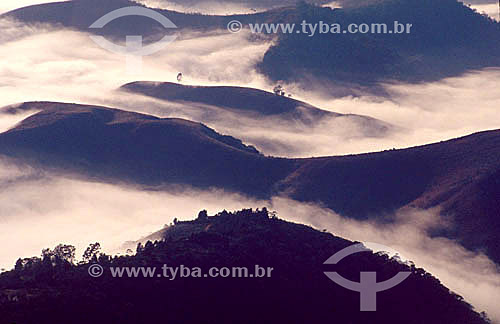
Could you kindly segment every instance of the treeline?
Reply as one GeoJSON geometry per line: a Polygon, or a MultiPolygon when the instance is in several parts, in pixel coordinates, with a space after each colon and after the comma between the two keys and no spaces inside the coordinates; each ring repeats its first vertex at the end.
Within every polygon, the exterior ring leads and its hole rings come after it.
{"type": "Polygon", "coordinates": [[[150,322],[187,323],[337,323],[487,323],[485,316],[477,313],[458,296],[452,293],[436,279],[422,269],[379,254],[363,252],[342,261],[334,269],[350,280],[359,281],[360,271],[377,271],[377,279],[381,281],[393,277],[398,271],[411,271],[412,275],[400,285],[386,292],[377,294],[377,312],[359,312],[359,293],[346,290],[331,281],[322,273],[330,268],[323,265],[324,261],[334,253],[353,243],[309,227],[280,220],[276,214],[265,209],[259,210],[245,209],[234,213],[225,211],[212,216],[203,210],[194,221],[177,221],[163,231],[164,239],[139,245],[135,255],[109,256],[101,253],[99,244],[93,244],[86,250],[82,261],[76,263],[73,246],[63,245],[43,252],[41,258],[22,259],[18,261],[14,270],[0,275],[0,323],[146,323],[150,322]],[[206,270],[212,267],[247,267],[251,269],[256,265],[275,268],[270,278],[181,278],[173,280],[158,277],[144,278],[113,278],[108,271],[109,267],[161,267],[165,264],[172,266],[198,267],[206,270]],[[89,275],[89,265],[99,263],[105,271],[102,276],[95,278],[89,275]]]}

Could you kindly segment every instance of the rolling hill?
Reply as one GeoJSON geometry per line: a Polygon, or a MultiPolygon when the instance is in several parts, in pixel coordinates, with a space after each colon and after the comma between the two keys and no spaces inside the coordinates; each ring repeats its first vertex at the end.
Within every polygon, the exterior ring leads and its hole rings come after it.
{"type": "MultiPolygon", "coordinates": [[[[387,95],[378,83],[398,81],[411,82],[433,81],[447,77],[460,75],[469,70],[500,66],[500,25],[492,19],[482,15],[457,0],[375,0],[368,0],[355,5],[350,1],[345,1],[346,9],[333,9],[320,7],[301,2],[295,6],[275,9],[260,13],[223,16],[191,14],[159,9],[157,11],[171,20],[179,29],[205,31],[218,29],[224,31],[231,20],[239,20],[242,24],[283,23],[294,24],[297,31],[304,20],[310,24],[340,25],[344,31],[351,24],[385,24],[391,32],[396,22],[413,25],[410,33],[346,33],[316,32],[313,38],[309,32],[275,33],[262,32],[276,40],[274,44],[265,54],[261,62],[257,63],[257,69],[272,81],[298,82],[306,89],[311,89],[321,84],[331,93],[342,96],[369,89],[379,95],[387,95]]],[[[73,0],[25,7],[3,14],[0,18],[13,18],[29,24],[45,23],[102,35],[123,41],[126,35],[142,35],[146,43],[155,41],[175,30],[166,30],[156,21],[147,17],[133,16],[123,17],[111,22],[101,29],[88,29],[90,25],[104,15],[116,9],[139,4],[128,0],[73,0]]]]}
{"type": "Polygon", "coordinates": [[[354,243],[327,233],[323,233],[306,226],[286,222],[271,216],[267,211],[246,209],[234,213],[222,212],[212,217],[200,217],[193,221],[179,222],[164,231],[164,239],[137,247],[137,255],[117,257],[96,254],[92,262],[102,265],[103,273],[98,279],[88,275],[89,263],[74,266],[68,262],[70,256],[45,250],[43,259],[38,258],[20,259],[14,270],[0,275],[0,323],[64,323],[70,317],[72,323],[147,323],[161,320],[172,323],[331,323],[332,319],[340,323],[479,324],[489,323],[483,314],[478,314],[460,297],[454,294],[423,269],[401,263],[386,256],[366,251],[347,257],[334,266],[323,264],[330,256],[354,243]],[[379,282],[391,278],[399,272],[411,272],[408,278],[390,290],[377,294],[377,312],[360,312],[360,297],[358,292],[350,291],[334,283],[325,275],[324,271],[336,271],[348,279],[357,281],[361,271],[376,271],[379,282]],[[112,277],[110,269],[118,267],[156,267],[154,275],[112,277]],[[207,276],[213,267],[232,269],[246,267],[247,271],[233,277],[207,276]],[[184,267],[174,280],[171,272],[164,276],[163,265],[171,267],[184,267]],[[257,265],[266,270],[266,277],[253,270],[257,265]],[[187,276],[186,267],[192,273],[200,269],[199,275],[187,276]]]}
{"type": "MultiPolygon", "coordinates": [[[[37,24],[42,23],[62,27],[71,28],[85,32],[97,34],[124,41],[126,35],[142,35],[146,40],[151,42],[161,39],[167,32],[178,31],[174,29],[164,29],[160,23],[151,18],[138,16],[125,16],[110,22],[101,29],[89,29],[90,25],[103,16],[116,9],[133,6],[147,7],[134,1],[126,0],[73,0],[69,1],[41,4],[20,8],[0,15],[0,18],[9,18],[30,24],[37,24]]],[[[203,30],[224,29],[231,20],[239,20],[243,23],[257,21],[265,21],[270,19],[281,12],[281,10],[264,13],[222,16],[183,13],[170,10],[154,9],[159,13],[171,20],[179,30],[185,29],[203,31],[203,30]]]]}
{"type": "MultiPolygon", "coordinates": [[[[339,86],[356,84],[371,87],[382,81],[391,82],[397,81],[412,82],[433,81],[447,77],[460,75],[469,70],[500,66],[500,24],[491,19],[476,12],[461,2],[454,0],[380,0],[370,1],[361,2],[362,6],[349,6],[343,9],[320,8],[304,4],[298,5],[295,17],[290,17],[289,23],[294,23],[299,27],[302,21],[313,23],[323,22],[328,27],[328,32],[324,33],[317,31],[313,38],[310,33],[280,33],[278,42],[270,48],[259,65],[260,71],[274,80],[300,81],[307,89],[307,79],[313,86],[322,81],[331,81],[339,86]],[[344,33],[350,24],[368,24],[369,33],[344,33]],[[397,33],[393,31],[395,22],[412,24],[411,32],[397,33]],[[371,32],[373,24],[385,24],[388,32],[371,32]],[[331,33],[335,24],[340,24],[342,31],[331,33]]],[[[348,3],[359,3],[359,1],[344,1],[348,3]]]]}
{"type": "Polygon", "coordinates": [[[500,130],[477,133],[469,136],[444,142],[401,150],[395,150],[366,154],[301,160],[301,166],[278,185],[279,191],[301,201],[314,201],[322,204],[341,214],[360,219],[378,219],[383,222],[390,221],[395,211],[404,207],[413,207],[425,209],[439,207],[441,215],[447,216],[454,225],[435,234],[456,239],[470,249],[479,249],[500,263],[500,238],[498,234],[500,230],[500,182],[498,176],[500,169],[500,130]]]}
{"type": "Polygon", "coordinates": [[[182,184],[201,188],[216,187],[260,198],[269,198],[275,195],[284,195],[300,201],[319,203],[344,216],[386,222],[392,221],[395,212],[406,207],[427,208],[440,207],[442,214],[451,219],[454,226],[435,234],[457,239],[469,249],[482,250],[500,264],[499,243],[500,222],[499,213],[500,131],[488,131],[444,142],[407,149],[357,155],[301,159],[288,159],[263,156],[254,149],[229,136],[223,136],[201,124],[178,119],[164,119],[102,107],[69,104],[33,102],[9,107],[3,111],[34,110],[40,111],[0,136],[0,154],[24,160],[44,168],[75,173],[106,181],[124,181],[143,185],[160,187],[175,184],[182,184]]]}
{"type": "Polygon", "coordinates": [[[138,81],[123,85],[120,89],[126,91],[169,101],[177,101],[191,103],[206,104],[259,119],[264,116],[278,117],[284,121],[300,122],[308,126],[313,126],[322,120],[340,117],[347,119],[360,126],[366,136],[384,136],[394,127],[387,123],[370,117],[351,114],[341,114],[321,109],[301,101],[285,96],[281,96],[262,90],[244,87],[224,86],[191,86],[168,82],[156,82],[138,81]]]}
{"type": "MultiPolygon", "coordinates": [[[[251,11],[258,9],[262,10],[275,8],[287,6],[292,6],[297,4],[301,0],[280,0],[282,1],[274,0],[225,0],[224,5],[228,8],[237,8],[231,10],[239,11],[238,8],[247,8],[251,11]]],[[[181,5],[181,6],[186,8],[191,11],[198,11],[200,7],[206,8],[214,3],[209,0],[161,0],[154,3],[167,7],[173,4],[181,5]]],[[[331,0],[312,0],[308,3],[314,3],[320,5],[331,3],[331,0]]],[[[140,0],[138,1],[147,4],[149,0],[140,0]]]]}
{"type": "Polygon", "coordinates": [[[256,112],[262,115],[293,114],[299,114],[298,107],[304,107],[310,114],[319,118],[326,116],[339,116],[340,114],[333,113],[313,107],[303,102],[284,96],[279,96],[272,93],[257,89],[241,87],[227,86],[193,86],[167,82],[155,82],[139,81],[126,84],[120,87],[121,90],[138,93],[157,98],[172,101],[185,101],[205,104],[243,111],[256,112]]]}
{"type": "Polygon", "coordinates": [[[185,120],[172,118],[162,119],[156,117],[101,107],[43,102],[35,102],[7,108],[10,112],[22,110],[35,110],[40,111],[26,119],[14,128],[0,135],[0,146],[3,154],[22,157],[42,165],[82,172],[92,177],[103,177],[107,179],[126,180],[147,185],[159,185],[167,183],[189,184],[198,187],[207,187],[212,186],[250,193],[257,196],[267,196],[273,184],[287,173],[290,163],[283,159],[266,158],[255,149],[230,136],[224,136],[201,124],[185,120]],[[270,173],[266,178],[255,177],[254,174],[270,173]]]}

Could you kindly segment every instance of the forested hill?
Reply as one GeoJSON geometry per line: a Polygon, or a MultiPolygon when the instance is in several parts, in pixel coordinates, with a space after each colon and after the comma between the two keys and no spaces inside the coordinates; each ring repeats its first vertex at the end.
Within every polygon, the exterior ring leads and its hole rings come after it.
{"type": "Polygon", "coordinates": [[[66,246],[44,251],[44,258],[19,259],[15,270],[0,276],[0,323],[50,324],[67,323],[69,318],[73,324],[88,323],[151,323],[160,320],[170,323],[333,323],[388,323],[429,324],[488,323],[483,316],[473,311],[470,306],[423,270],[372,252],[361,252],[346,258],[331,268],[323,264],[330,256],[353,243],[328,233],[320,232],[306,226],[285,222],[266,210],[254,211],[248,209],[233,213],[223,212],[211,217],[202,211],[196,220],[188,222],[177,222],[164,231],[165,240],[153,242],[138,247],[136,256],[111,257],[99,254],[97,249],[90,250],[87,256],[91,264],[99,263],[103,268],[105,274],[95,279],[88,274],[90,264],[82,263],[77,266],[71,264],[72,257],[71,248],[66,246]],[[359,293],[348,290],[334,283],[325,275],[324,271],[336,271],[348,279],[358,282],[360,271],[376,271],[378,281],[389,279],[401,271],[411,271],[410,276],[398,286],[377,295],[377,312],[360,312],[359,293]],[[160,270],[164,264],[173,267],[187,267],[204,275],[213,267],[221,268],[246,267],[253,277],[215,278],[203,276],[167,278],[162,275],[149,277],[113,278],[109,267],[155,267],[160,270]],[[264,276],[255,270],[256,265],[266,270],[264,276]]]}

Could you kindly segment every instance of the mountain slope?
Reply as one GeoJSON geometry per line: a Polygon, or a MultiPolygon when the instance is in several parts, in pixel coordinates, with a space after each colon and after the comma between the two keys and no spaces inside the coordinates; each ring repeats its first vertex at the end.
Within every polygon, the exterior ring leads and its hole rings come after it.
{"type": "Polygon", "coordinates": [[[272,93],[257,89],[243,87],[221,86],[192,86],[166,82],[156,82],[138,81],[123,85],[120,90],[141,94],[164,100],[203,104],[210,105],[237,113],[249,115],[254,118],[269,117],[278,117],[287,122],[300,122],[308,126],[315,126],[322,120],[342,117],[359,126],[363,131],[364,136],[370,137],[385,136],[394,126],[382,121],[366,116],[350,114],[341,114],[320,109],[304,102],[293,99],[289,97],[276,95],[272,93]]]}
{"type": "Polygon", "coordinates": [[[227,86],[191,86],[168,82],[153,82],[139,81],[123,85],[120,89],[127,91],[144,94],[149,96],[172,101],[184,101],[201,103],[244,111],[253,111],[263,115],[273,115],[289,113],[300,113],[296,110],[301,106],[305,107],[309,113],[315,116],[320,117],[331,115],[336,116],[340,115],[316,108],[302,102],[283,96],[279,96],[262,90],[250,88],[227,86]]]}
{"type": "Polygon", "coordinates": [[[444,229],[435,234],[457,239],[468,248],[481,250],[500,263],[500,211],[499,207],[500,195],[500,184],[498,177],[500,170],[500,130],[479,133],[453,140],[414,148],[340,157],[331,157],[302,160],[299,168],[278,185],[281,191],[298,200],[319,202],[341,214],[360,219],[378,219],[382,221],[390,221],[396,210],[405,207],[413,207],[425,209],[439,207],[442,215],[448,216],[453,224],[451,228],[444,229]]]}
{"type": "Polygon", "coordinates": [[[325,80],[332,81],[339,86],[356,84],[371,87],[382,81],[394,81],[415,82],[439,80],[445,77],[460,75],[468,70],[500,66],[500,24],[474,11],[461,2],[454,0],[382,0],[369,2],[363,6],[332,10],[303,4],[298,7],[296,16],[290,19],[290,23],[295,23],[299,28],[302,20],[312,24],[322,22],[328,28],[328,32],[321,33],[317,30],[313,38],[310,33],[292,33],[280,34],[278,42],[268,50],[259,66],[259,70],[274,80],[300,81],[305,87],[323,84],[325,80]],[[367,24],[368,33],[344,33],[350,24],[367,24]],[[402,24],[413,24],[409,32],[395,33],[395,22],[402,24]],[[387,32],[377,32],[377,24],[386,24],[387,32]],[[336,32],[332,26],[340,25],[342,31],[336,32]],[[309,78],[320,82],[306,82],[309,78]],[[374,28],[375,33],[370,32],[374,28]]]}
{"type": "MultiPolygon", "coordinates": [[[[166,32],[176,31],[176,29],[167,30],[159,23],[152,18],[137,16],[125,16],[110,22],[101,29],[92,29],[88,27],[103,16],[117,9],[132,6],[147,7],[131,0],[71,0],[73,1],[58,2],[28,6],[11,11],[1,15],[0,18],[12,18],[30,24],[44,23],[76,29],[85,32],[95,33],[123,41],[127,35],[142,35],[147,41],[155,41],[163,38],[166,32]]],[[[170,10],[153,9],[157,12],[171,20],[179,29],[201,30],[220,29],[225,29],[228,23],[233,20],[238,20],[243,23],[257,21],[264,21],[272,18],[280,10],[263,13],[224,16],[204,15],[178,12],[170,10]]]]}
{"type": "Polygon", "coordinates": [[[483,250],[500,264],[500,223],[499,210],[500,130],[484,132],[449,141],[407,149],[357,155],[303,159],[290,159],[266,157],[231,137],[225,137],[200,124],[177,119],[164,119],[102,107],[53,103],[26,103],[19,106],[9,107],[5,111],[36,110],[40,111],[7,132],[0,134],[0,154],[18,158],[38,165],[80,174],[105,181],[126,181],[143,185],[164,186],[172,184],[185,184],[200,188],[215,187],[266,199],[276,195],[284,195],[300,201],[319,203],[347,217],[391,222],[396,211],[406,207],[427,208],[440,207],[443,215],[448,216],[453,226],[435,234],[459,240],[466,248],[483,250]]]}
{"type": "Polygon", "coordinates": [[[180,222],[166,230],[164,240],[138,247],[136,256],[110,258],[102,255],[96,261],[104,268],[104,274],[97,279],[88,275],[89,264],[72,266],[57,254],[52,258],[19,260],[15,270],[0,276],[0,323],[63,323],[71,316],[71,323],[147,323],[159,321],[174,323],[332,323],[332,319],[340,323],[373,323],[486,324],[487,320],[422,269],[402,264],[393,259],[367,251],[347,257],[334,266],[327,266],[323,264],[330,256],[354,243],[327,233],[323,233],[306,226],[290,223],[269,216],[267,211],[242,210],[233,214],[224,212],[212,217],[199,217],[196,221],[180,222]],[[360,294],[337,285],[327,278],[323,271],[334,271],[351,280],[357,281],[361,271],[375,271],[379,281],[386,280],[403,271],[412,272],[408,278],[392,289],[377,294],[377,312],[359,312],[360,294]],[[113,267],[146,267],[157,268],[159,275],[113,278],[109,269],[113,267]],[[212,267],[233,269],[245,267],[253,277],[241,277],[235,272],[234,277],[204,277],[212,267]],[[171,272],[168,278],[163,275],[162,266],[184,267],[183,273],[199,268],[201,276],[181,277],[180,271],[174,281],[171,272]],[[263,278],[255,272],[256,265],[267,270],[263,278]]]}
{"type": "Polygon", "coordinates": [[[156,117],[101,107],[43,102],[34,102],[12,107],[7,110],[36,110],[41,111],[26,119],[14,128],[0,135],[0,150],[2,154],[21,157],[40,164],[84,173],[88,175],[118,180],[122,179],[149,185],[160,185],[168,183],[187,184],[199,187],[216,186],[260,196],[267,195],[274,182],[288,172],[290,162],[283,159],[267,158],[258,153],[256,149],[245,145],[233,137],[221,135],[201,124],[174,118],[161,119],[156,117]],[[253,175],[269,173],[269,177],[263,178],[253,175]]]}
{"type": "MultiPolygon", "coordinates": [[[[371,89],[381,95],[387,95],[378,84],[383,81],[421,82],[459,75],[469,70],[500,66],[500,24],[455,0],[371,0],[359,5],[334,10],[300,3],[293,7],[276,9],[260,13],[224,16],[215,16],[183,13],[167,10],[155,10],[170,19],[179,29],[211,30],[216,29],[225,30],[229,21],[238,20],[243,24],[282,23],[294,24],[299,32],[285,33],[278,32],[270,35],[277,38],[275,45],[270,48],[256,67],[271,80],[297,81],[307,89],[320,85],[327,88],[329,92],[341,95],[352,94],[354,88],[371,89]],[[394,29],[395,21],[405,24],[413,24],[409,33],[342,33],[351,24],[386,24],[388,31],[394,29]],[[322,23],[330,27],[337,23],[342,27],[342,32],[320,32],[316,30],[314,37],[300,29],[303,21],[312,24],[322,23]]],[[[74,0],[66,2],[51,3],[26,7],[3,14],[0,18],[12,18],[31,24],[48,23],[102,35],[123,41],[127,35],[142,35],[146,42],[155,42],[173,30],[166,30],[156,21],[147,17],[133,16],[123,17],[111,22],[102,29],[87,28],[98,19],[113,10],[139,4],[128,0],[74,0]]]]}

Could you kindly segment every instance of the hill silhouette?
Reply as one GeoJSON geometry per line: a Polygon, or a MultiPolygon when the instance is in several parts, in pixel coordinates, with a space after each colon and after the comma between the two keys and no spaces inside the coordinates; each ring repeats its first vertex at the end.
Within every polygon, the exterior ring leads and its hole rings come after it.
{"type": "Polygon", "coordinates": [[[470,249],[483,251],[500,264],[500,255],[498,250],[500,225],[498,200],[500,189],[499,176],[500,164],[500,130],[483,132],[444,142],[406,149],[356,155],[317,158],[289,159],[264,156],[235,138],[221,135],[201,124],[179,119],[164,119],[102,107],[69,104],[33,102],[9,107],[5,111],[36,110],[41,111],[29,117],[12,129],[0,135],[0,154],[16,158],[43,168],[50,168],[58,172],[70,172],[105,181],[117,181],[157,187],[179,184],[202,188],[215,187],[265,199],[278,195],[287,196],[300,201],[318,203],[344,216],[365,220],[369,219],[391,223],[395,212],[406,207],[428,208],[440,207],[442,214],[448,216],[454,226],[436,234],[456,239],[470,249]]]}
{"type": "Polygon", "coordinates": [[[63,246],[52,250],[45,250],[43,258],[19,259],[14,270],[0,275],[0,323],[64,323],[70,318],[72,323],[146,323],[154,321],[177,323],[330,323],[333,319],[341,323],[427,323],[446,324],[465,323],[470,324],[488,323],[488,318],[473,311],[472,307],[450,291],[423,269],[368,251],[349,256],[332,267],[323,264],[329,256],[354,243],[327,233],[320,232],[309,227],[280,220],[266,211],[246,209],[234,213],[222,212],[209,218],[202,211],[196,220],[176,223],[165,231],[163,240],[138,246],[136,255],[113,257],[91,252],[90,263],[99,263],[105,272],[98,279],[88,275],[89,263],[71,264],[71,247],[63,246]],[[377,312],[359,312],[359,293],[347,290],[329,280],[323,271],[336,271],[346,278],[357,281],[361,271],[375,271],[379,281],[389,279],[402,270],[411,272],[410,276],[398,286],[377,295],[377,312]],[[200,270],[198,277],[177,276],[175,280],[157,275],[112,277],[110,269],[116,267],[156,267],[158,275],[164,265],[200,270]],[[244,274],[229,278],[204,276],[214,267],[231,269],[246,267],[248,276],[244,274]],[[256,265],[267,270],[265,276],[257,275],[256,265]]]}
{"type": "Polygon", "coordinates": [[[166,100],[175,101],[184,101],[208,104],[211,105],[245,111],[253,111],[263,115],[273,115],[289,113],[299,114],[298,107],[304,107],[310,114],[319,118],[326,116],[341,116],[338,114],[334,113],[311,106],[303,102],[284,96],[276,95],[272,93],[257,89],[243,87],[227,86],[197,86],[185,85],[169,82],[156,82],[138,81],[123,85],[120,89],[166,100]]]}
{"type": "Polygon", "coordinates": [[[229,86],[193,86],[167,82],[156,82],[138,81],[123,85],[120,89],[127,91],[165,100],[197,103],[210,105],[235,112],[248,113],[253,116],[257,113],[257,118],[261,116],[277,116],[286,121],[299,121],[306,125],[314,126],[320,121],[327,118],[332,119],[338,117],[344,117],[361,126],[367,136],[383,136],[394,127],[382,121],[366,116],[350,114],[342,114],[320,109],[304,102],[258,89],[229,86]]]}
{"type": "MultiPolygon", "coordinates": [[[[163,38],[164,34],[177,31],[177,29],[166,29],[159,23],[152,18],[137,16],[125,16],[110,22],[101,29],[89,29],[90,25],[103,16],[116,9],[133,6],[147,7],[139,3],[128,0],[71,0],[73,1],[56,2],[29,6],[21,8],[2,14],[0,18],[12,18],[30,24],[44,23],[62,27],[73,28],[84,32],[93,33],[124,41],[127,35],[142,35],[147,42],[153,42],[163,38]]],[[[246,14],[226,16],[206,15],[195,13],[183,13],[170,10],[154,9],[156,11],[171,20],[179,29],[199,30],[226,29],[227,24],[234,19],[242,22],[265,21],[276,15],[275,10],[267,13],[246,14]]]]}
{"type": "MultiPolygon", "coordinates": [[[[319,7],[302,2],[294,6],[274,9],[259,13],[219,16],[185,13],[158,9],[154,9],[171,20],[180,29],[204,31],[218,29],[224,31],[231,20],[238,20],[243,24],[282,23],[295,24],[299,30],[303,21],[312,24],[322,22],[327,25],[340,24],[344,30],[351,24],[386,24],[391,31],[395,21],[412,24],[411,33],[316,33],[313,38],[308,32],[267,34],[278,39],[257,65],[258,70],[272,80],[298,81],[306,88],[312,88],[319,84],[325,85],[323,81],[332,81],[335,86],[328,86],[329,91],[342,95],[355,93],[356,88],[371,89],[379,95],[388,95],[377,84],[383,81],[396,81],[413,82],[432,81],[461,74],[470,70],[500,66],[500,25],[492,19],[482,15],[457,0],[368,0],[363,2],[344,1],[345,9],[334,9],[319,7]]],[[[29,24],[45,23],[72,28],[86,32],[94,33],[123,41],[127,35],[142,35],[146,43],[156,41],[176,29],[166,30],[156,21],[147,17],[133,16],[123,17],[111,22],[102,29],[88,29],[90,25],[104,15],[116,9],[140,4],[127,0],[75,0],[23,7],[4,14],[0,18],[13,18],[29,24]]]]}
{"type": "Polygon", "coordinates": [[[360,219],[378,219],[382,221],[391,221],[394,211],[406,207],[426,208],[441,207],[441,214],[451,218],[453,226],[438,234],[457,239],[468,248],[483,250],[497,262],[500,262],[500,253],[496,247],[500,242],[497,234],[500,230],[499,207],[497,203],[500,191],[500,184],[498,176],[500,168],[500,130],[483,132],[444,142],[401,150],[393,150],[367,154],[309,159],[302,160],[301,166],[278,185],[278,190],[300,201],[313,201],[323,204],[341,214],[360,219]]]}
{"type": "Polygon", "coordinates": [[[259,66],[259,70],[274,80],[304,81],[308,78],[333,81],[340,85],[358,84],[366,86],[373,86],[381,81],[394,81],[415,82],[439,80],[446,77],[459,75],[468,70],[500,66],[500,25],[493,20],[476,12],[462,3],[455,0],[434,1],[430,0],[378,0],[361,2],[357,1],[344,1],[357,5],[343,9],[318,8],[304,3],[297,7],[296,16],[289,18],[289,23],[295,23],[298,28],[303,20],[309,23],[340,24],[344,30],[351,24],[386,24],[389,30],[394,29],[394,21],[412,24],[411,32],[398,34],[392,33],[317,33],[312,37],[304,33],[292,33],[280,34],[278,42],[268,50],[259,66]]]}
{"type": "Polygon", "coordinates": [[[265,188],[269,191],[278,176],[286,174],[288,162],[282,159],[268,158],[262,155],[253,147],[244,145],[241,141],[230,136],[222,135],[201,124],[176,118],[162,118],[101,107],[83,105],[42,102],[34,102],[8,108],[7,111],[32,110],[41,111],[24,120],[14,128],[0,135],[0,145],[2,154],[21,157],[45,166],[84,173],[88,176],[114,180],[122,179],[149,185],[160,185],[168,183],[189,184],[198,187],[219,187],[260,196],[268,195],[265,188]],[[269,172],[269,178],[256,178],[252,174],[261,174],[269,172]]]}

